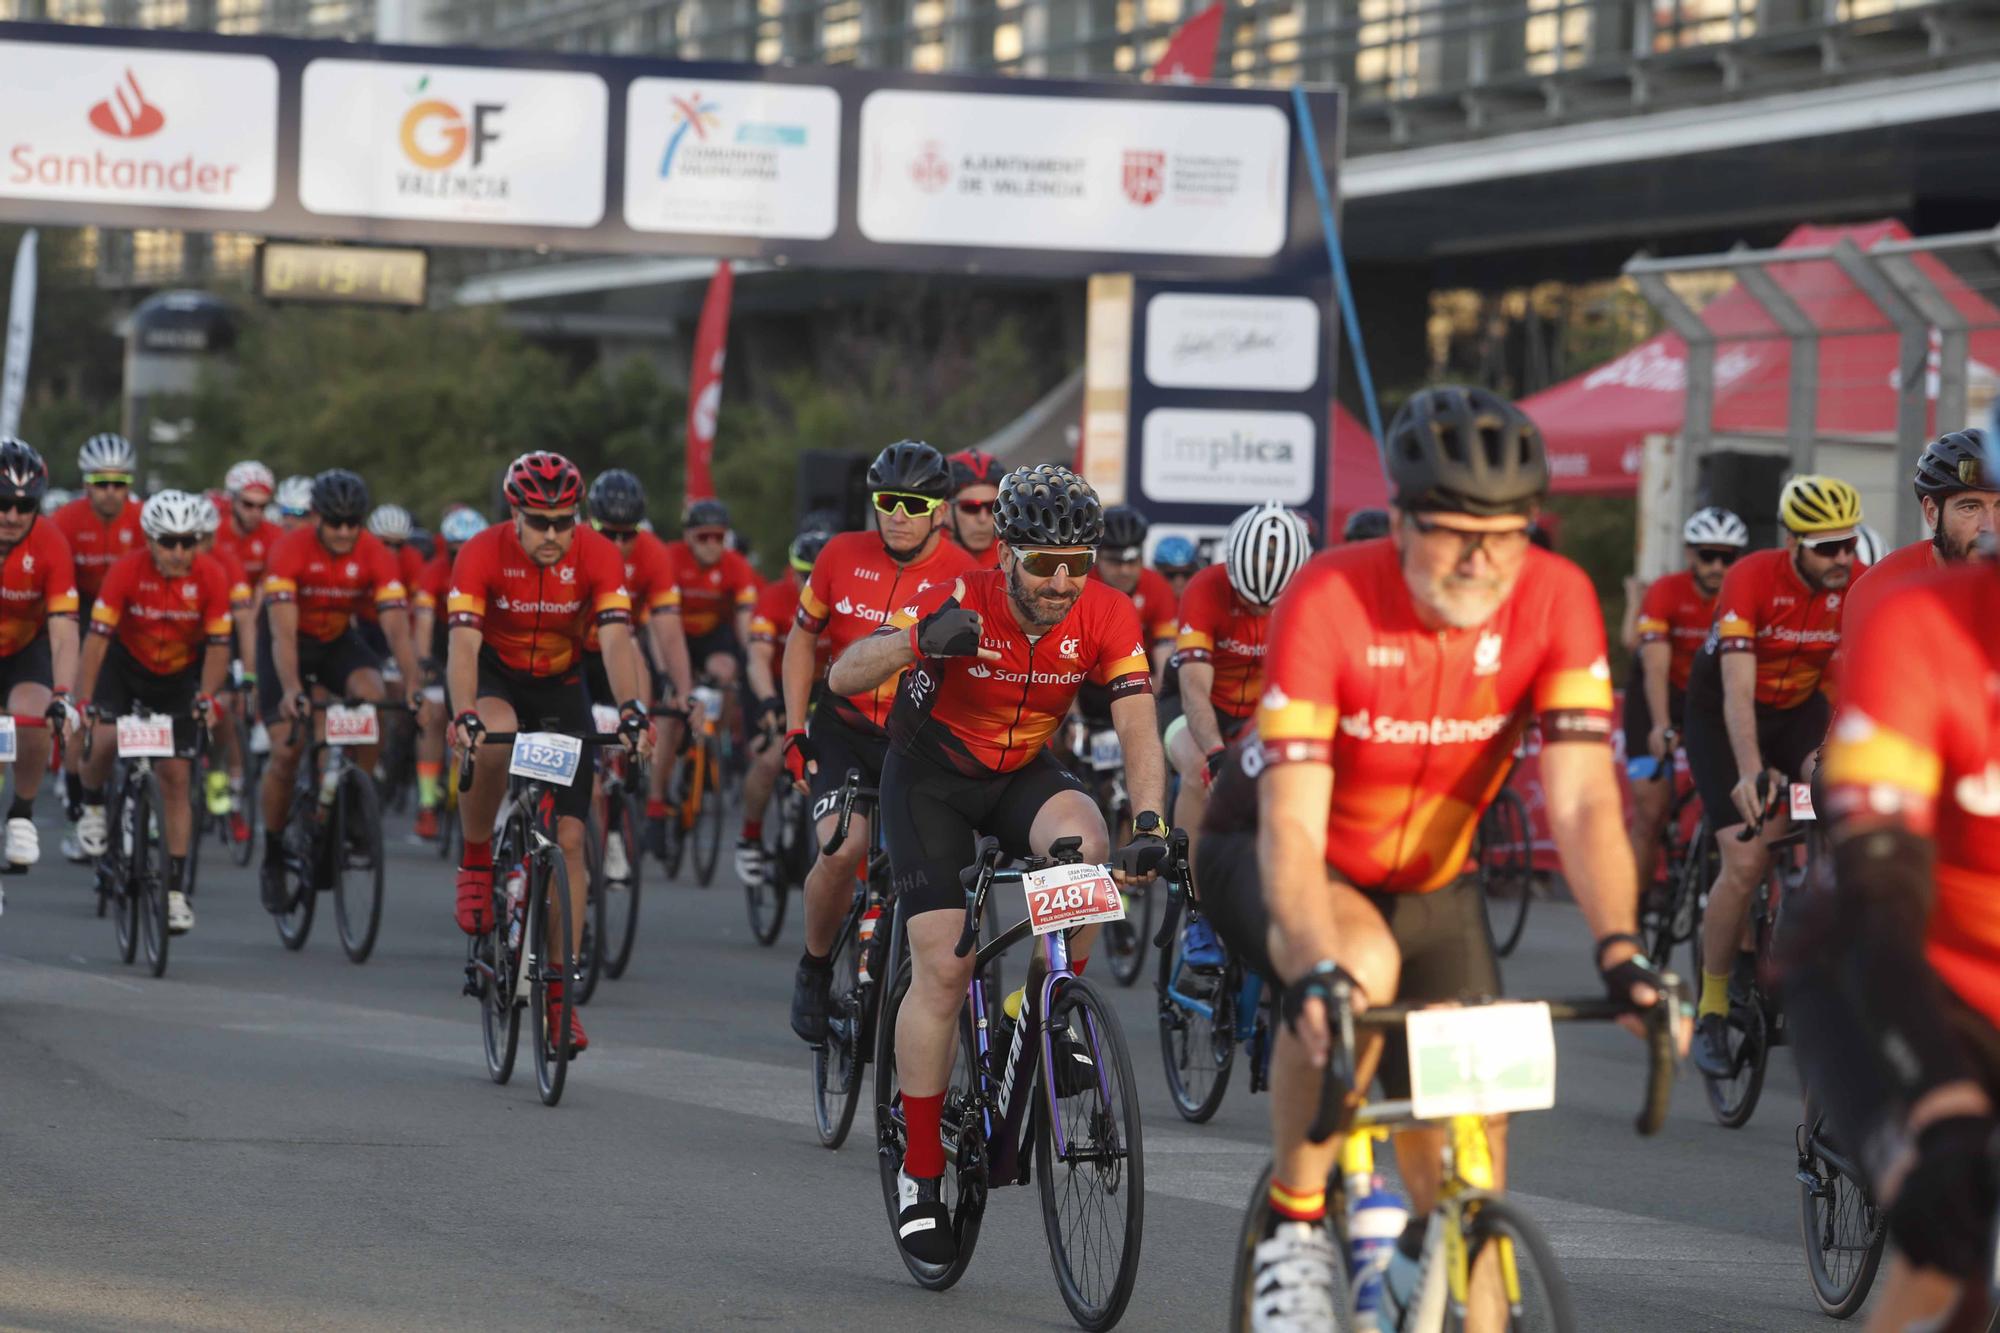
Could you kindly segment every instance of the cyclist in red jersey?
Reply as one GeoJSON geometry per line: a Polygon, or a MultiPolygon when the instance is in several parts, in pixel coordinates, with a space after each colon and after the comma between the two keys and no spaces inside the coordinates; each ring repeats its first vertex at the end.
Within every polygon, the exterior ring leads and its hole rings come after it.
{"type": "MultiPolygon", "coordinates": [[[[234,552],[220,543],[218,534],[226,521],[210,496],[198,496],[207,503],[196,512],[197,553],[219,564],[226,578],[231,621],[230,656],[254,661],[256,622],[254,593],[249,576],[234,552]]],[[[232,710],[218,707],[211,725],[214,744],[219,748],[223,762],[211,768],[203,800],[211,815],[232,820],[232,837],[247,841],[251,832],[242,811],[245,799],[243,738],[232,710]]],[[[254,683],[254,678],[241,685],[247,691],[254,683]]],[[[222,689],[231,688],[227,674],[222,689]]]]}
{"type": "Polygon", "coordinates": [[[1109,507],[1104,514],[1105,531],[1095,570],[1103,584],[1128,596],[1139,616],[1157,689],[1163,686],[1165,674],[1179,630],[1178,595],[1162,574],[1144,564],[1143,549],[1150,524],[1138,510],[1126,504],[1109,507]]]}
{"type": "Polygon", "coordinates": [[[1693,1061],[1706,1077],[1727,1079],[1735,1072],[1729,994],[1753,892],[1769,871],[1769,841],[1791,829],[1788,817],[1763,818],[1766,805],[1793,780],[1807,781],[1828,726],[1829,704],[1822,682],[1840,641],[1845,592],[1855,572],[1861,504],[1855,488],[1835,478],[1806,475],[1788,480],[1780,496],[1779,515],[1785,534],[1784,547],[1749,554],[1731,567],[1720,590],[1715,624],[1691,668],[1685,726],[1689,768],[1719,851],[1718,875],[1703,908],[1701,946],[1703,963],[1693,1061]],[[1761,835],[1747,842],[1737,836],[1747,823],[1762,820],[1761,835]]]}
{"type": "MultiPolygon", "coordinates": [[[[219,559],[197,552],[203,529],[217,517],[207,497],[169,489],[152,496],[143,506],[141,520],[146,546],[114,563],[100,588],[78,674],[79,696],[93,704],[97,737],[83,772],[83,813],[77,831],[85,853],[101,857],[108,845],[104,790],[117,755],[115,721],[127,712],[146,711],[173,717],[179,746],[191,747],[196,718],[213,723],[219,713],[214,700],[226,677],[231,641],[230,577],[219,559]]],[[[161,759],[155,767],[161,791],[165,841],[168,852],[168,925],[173,933],[184,933],[194,925],[187,865],[193,831],[189,759],[161,759]]]]}
{"type": "MultiPolygon", "coordinates": [[[[306,741],[303,726],[279,726],[281,719],[311,722],[312,692],[379,703],[386,699],[381,658],[365,644],[355,625],[362,605],[372,603],[382,614],[388,640],[404,679],[415,678],[416,662],[407,613],[408,595],[389,549],[362,528],[370,506],[367,485],[356,473],[334,468],[314,478],[311,522],[286,534],[271,551],[264,588],[264,609],[258,643],[259,707],[272,744],[261,788],[266,842],[260,874],[263,906],[276,915],[288,910],[282,843],[294,782],[306,741]]],[[[359,747],[354,757],[364,770],[373,770],[374,747],[359,747]]]]}
{"type": "Polygon", "coordinates": [[[86,616],[111,565],[144,545],[139,520],[141,504],[131,493],[137,451],[120,435],[102,434],[91,437],[79,450],[79,464],[86,492],[59,509],[52,519],[70,547],[77,583],[81,613],[86,616]]]}
{"type": "Polygon", "coordinates": [[[976,569],[992,569],[998,566],[1000,556],[994,510],[1000,480],[1005,470],[994,456],[984,451],[969,449],[949,455],[953,484],[949,522],[950,536],[970,558],[976,569]]]}
{"type": "MultiPolygon", "coordinates": [[[[641,747],[650,720],[642,695],[646,673],[631,630],[631,604],[618,547],[579,520],[584,491],[579,470],[562,455],[535,451],[514,460],[503,482],[513,519],[489,527],[465,544],[454,565],[447,607],[451,627],[446,674],[454,716],[454,744],[474,748],[482,732],[553,729],[572,736],[595,734],[582,670],[587,627],[596,624],[610,682],[620,697],[620,730],[629,745],[641,747]]],[[[495,918],[491,833],[508,781],[509,752],[504,746],[476,747],[473,785],[461,794],[460,816],[466,842],[457,880],[457,923],[468,935],[483,933],[495,918]]],[[[583,838],[592,785],[581,781],[556,791],[557,835],[569,874],[571,921],[583,922],[589,887],[583,838]]],[[[574,1005],[567,1039],[574,1054],[589,1046],[574,1005]]],[[[560,1014],[563,982],[549,986],[550,1018],[560,1014]]],[[[574,959],[583,942],[580,928],[571,936],[574,959]]]]}
{"type": "Polygon", "coordinates": [[[420,720],[416,759],[419,805],[414,828],[419,837],[431,840],[440,834],[440,811],[444,797],[445,736],[448,721],[443,672],[448,649],[445,617],[440,613],[447,599],[452,566],[463,545],[487,527],[484,517],[468,506],[459,505],[446,512],[439,526],[439,551],[426,566],[412,598],[413,641],[420,658],[419,669],[425,682],[423,696],[431,706],[420,720]]]}
{"type": "Polygon", "coordinates": [[[269,554],[284,531],[267,518],[275,491],[275,481],[269,468],[254,460],[243,460],[231,466],[225,476],[226,503],[217,546],[230,550],[240,562],[251,581],[253,593],[259,591],[268,565],[269,554]]]}
{"type": "Polygon", "coordinates": [[[272,504],[275,511],[275,523],[282,531],[288,532],[302,526],[310,526],[312,488],[314,479],[308,476],[294,475],[283,480],[274,491],[272,504]]]}
{"type": "Polygon", "coordinates": [[[1673,752],[1683,717],[1687,684],[1694,656],[1707,637],[1715,615],[1715,600],[1726,572],[1748,545],[1748,532],[1740,517],[1725,509],[1709,506],[1690,516],[1683,528],[1686,568],[1657,579],[1638,602],[1629,646],[1636,649],[1624,700],[1626,767],[1632,795],[1631,837],[1643,892],[1651,885],[1673,796],[1673,752]]]}
{"type": "MultiPolygon", "coordinates": [[[[1140,624],[1129,600],[1089,577],[1102,533],[1102,508],[1094,491],[1066,467],[1046,464],[1009,473],[999,486],[996,513],[1003,550],[1000,568],[959,576],[951,587],[930,589],[836,659],[827,683],[838,694],[870,690],[900,675],[881,781],[881,815],[914,973],[894,1033],[908,1146],[899,1174],[898,1240],[909,1257],[932,1265],[951,1262],[957,1246],[940,1193],[944,1164],[941,1112],[960,1010],[975,960],[954,954],[965,908],[960,875],[980,834],[993,835],[1010,856],[1046,855],[1057,839],[1079,837],[1085,862],[1105,863],[1110,837],[1096,803],[1046,746],[1086,678],[1108,685],[1137,817],[1135,838],[1117,853],[1119,878],[1148,875],[1165,855],[1164,769],[1140,624]]],[[[1089,1050],[1063,1033],[1054,1076],[1060,1095],[1073,1096],[1099,1086],[1089,1050]]],[[[1074,935],[1070,952],[1078,970],[1085,964],[1097,930],[1087,927],[1074,935]]]]}
{"type": "Polygon", "coordinates": [[[0,689],[17,728],[16,755],[12,767],[14,791],[6,822],[4,857],[8,871],[18,872],[39,861],[39,840],[31,808],[49,764],[52,741],[50,724],[74,728],[77,719],[70,698],[78,658],[77,595],[68,544],[52,522],[41,522],[41,501],[48,488],[47,464],[33,447],[15,437],[0,437],[0,689]]]}
{"type": "MultiPolygon", "coordinates": [[[[885,447],[866,472],[878,531],[836,534],[824,546],[800,595],[795,625],[806,632],[789,635],[781,661],[781,679],[787,723],[783,761],[794,785],[813,796],[813,813],[821,846],[833,835],[839,791],[849,770],[858,770],[864,787],[878,788],[888,739],[885,727],[897,683],[893,676],[849,697],[819,686],[822,637],[826,656],[835,658],[931,590],[950,587],[958,575],[973,570],[971,557],[946,538],[942,509],[954,486],[951,466],[940,452],[921,441],[903,440],[885,447]]],[[[856,802],[849,835],[836,854],[817,857],[804,889],[805,941],[795,975],[790,1025],[801,1039],[813,1045],[825,1041],[832,947],[869,844],[873,802],[856,802]]]]}
{"type": "Polygon", "coordinates": [[[764,587],[752,612],[747,667],[748,682],[756,726],[751,745],[752,759],[744,780],[743,816],[735,857],[736,874],[746,887],[762,887],[769,872],[763,841],[763,821],[784,762],[783,738],[786,716],[781,684],[781,667],[786,641],[796,618],[801,589],[832,533],[826,529],[804,528],[795,537],[788,550],[789,573],[764,587]]]}
{"type": "MultiPolygon", "coordinates": [[[[1385,449],[1395,507],[1390,538],[1342,546],[1316,556],[1289,586],[1272,616],[1256,748],[1239,746],[1217,783],[1196,874],[1202,904],[1239,958],[1288,988],[1271,1070],[1273,1155],[1270,1228],[1256,1250],[1254,1328],[1334,1327],[1336,1249],[1326,1222],[1324,1186],[1340,1146],[1307,1142],[1331,1041],[1324,1000],[1343,977],[1358,990],[1357,1004],[1441,1000],[1501,989],[1476,880],[1463,872],[1480,815],[1503,782],[1522,730],[1539,718],[1551,832],[1594,939],[1596,963],[1613,997],[1654,1004],[1659,978],[1637,953],[1635,882],[1610,752],[1612,698],[1604,633],[1589,579],[1571,562],[1531,546],[1529,528],[1549,485],[1541,433],[1515,406],[1485,390],[1443,387],[1418,392],[1392,422],[1385,449]]],[[[1396,1154],[1417,1218],[1435,1204],[1443,1135],[1428,1128],[1397,1135],[1396,1154]]],[[[1357,1087],[1379,1071],[1391,1096],[1407,1085],[1407,1062],[1369,1039],[1359,1053],[1357,1087]]],[[[1486,1262],[1475,1266],[1471,1327],[1489,1327],[1499,1273],[1486,1262]]],[[[1493,1124],[1495,1169],[1504,1180],[1504,1124],[1493,1124]]]]}
{"type": "Polygon", "coordinates": [[[1927,446],[1917,465],[1913,485],[1932,535],[1893,551],[1853,580],[1844,614],[1852,620],[1861,617],[1875,601],[1904,578],[1973,559],[1983,537],[2000,532],[2000,477],[1989,472],[1984,464],[1985,433],[1977,428],[1943,434],[1927,446]]]}

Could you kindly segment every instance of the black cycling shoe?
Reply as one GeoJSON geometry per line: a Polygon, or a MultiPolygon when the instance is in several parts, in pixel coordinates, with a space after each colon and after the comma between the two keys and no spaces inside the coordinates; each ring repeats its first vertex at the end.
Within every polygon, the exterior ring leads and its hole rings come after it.
{"type": "Polygon", "coordinates": [[[898,1181],[900,1209],[897,1220],[898,1246],[913,1260],[931,1266],[949,1265],[956,1258],[956,1239],[952,1229],[949,1211],[941,1200],[941,1178],[914,1178],[899,1170],[898,1181]]]}
{"type": "Polygon", "coordinates": [[[1098,1071],[1089,1049],[1084,1043],[1069,1033],[1057,1034],[1052,1044],[1056,1090],[1060,1098],[1070,1098],[1096,1091],[1098,1087],[1098,1071]]]}
{"type": "Polygon", "coordinates": [[[1735,1076],[1736,1063],[1729,1046],[1729,1030],[1726,1016],[1718,1014],[1706,1014],[1698,1019],[1693,1037],[1690,1057],[1697,1070],[1709,1079],[1726,1080],[1735,1076]]]}
{"type": "Polygon", "coordinates": [[[267,854],[260,866],[260,898],[264,910],[275,915],[286,913],[290,905],[286,886],[283,860],[267,854]]]}
{"type": "Polygon", "coordinates": [[[827,1039],[829,999],[831,976],[831,958],[817,964],[802,957],[795,972],[795,987],[791,1009],[791,1028],[802,1040],[812,1045],[823,1045],[827,1039]]]}

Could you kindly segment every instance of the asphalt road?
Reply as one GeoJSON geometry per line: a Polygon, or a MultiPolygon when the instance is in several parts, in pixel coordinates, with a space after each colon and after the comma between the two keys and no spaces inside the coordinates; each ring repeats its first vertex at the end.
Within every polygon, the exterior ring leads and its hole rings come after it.
{"type": "MultiPolygon", "coordinates": [[[[790,1328],[1072,1328],[1053,1285],[1034,1191],[996,1192],[972,1269],[950,1294],[916,1289],[893,1253],[864,1115],[841,1152],[818,1147],[810,1122],[808,1055],[786,1027],[798,905],[775,949],[756,945],[727,867],[709,891],[649,876],[634,964],[584,1011],[592,1040],[558,1109],[541,1107],[525,1057],[509,1087],[486,1078],[475,1003],[458,994],[463,956],[447,869],[394,818],[388,903],[376,955],[363,967],[345,961],[324,910],[303,953],[283,950],[247,873],[205,856],[195,932],[175,941],[164,980],[117,963],[111,925],[94,917],[86,872],[55,857],[55,824],[44,820],[44,864],[6,881],[0,928],[0,1326],[41,1329],[790,1328]]],[[[1802,1263],[1792,1143],[1799,1097],[1788,1055],[1778,1054],[1756,1119],[1740,1132],[1715,1127],[1693,1074],[1684,1075],[1665,1134],[1643,1142],[1631,1130],[1643,1076],[1638,1042],[1611,1028],[1559,1028],[1559,1107],[1515,1120],[1514,1194],[1547,1225],[1590,1331],[1822,1329],[1802,1263]]],[[[1264,1152],[1265,1107],[1239,1078],[1214,1122],[1183,1124],[1166,1096],[1149,987],[1114,991],[1142,1088],[1148,1193],[1143,1268],[1125,1328],[1223,1328],[1230,1245],[1264,1152]]],[[[1574,993],[1593,984],[1581,919],[1567,905],[1538,904],[1506,980],[1514,992],[1574,993]]]]}

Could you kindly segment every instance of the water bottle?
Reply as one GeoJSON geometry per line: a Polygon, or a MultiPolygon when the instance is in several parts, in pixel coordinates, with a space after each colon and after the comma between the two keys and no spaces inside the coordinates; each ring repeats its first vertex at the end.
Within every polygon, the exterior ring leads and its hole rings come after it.
{"type": "Polygon", "coordinates": [[[524,902],[527,890],[527,878],[525,867],[518,865],[510,870],[506,882],[506,892],[509,920],[508,948],[511,952],[520,948],[524,919],[524,902]]]}
{"type": "Polygon", "coordinates": [[[870,964],[870,955],[881,911],[879,906],[871,904],[865,912],[858,925],[857,936],[857,974],[859,984],[867,984],[871,981],[870,964]]]}
{"type": "Polygon", "coordinates": [[[318,802],[323,807],[330,807],[337,796],[340,778],[339,772],[332,764],[328,764],[321,774],[318,786],[318,802]]]}
{"type": "Polygon", "coordinates": [[[1357,1174],[1347,1178],[1349,1256],[1348,1261],[1357,1333],[1393,1333],[1395,1325],[1383,1309],[1385,1276],[1410,1215],[1403,1199],[1380,1175],[1357,1174]]]}
{"type": "Polygon", "coordinates": [[[1411,1220],[1392,1247],[1382,1278],[1377,1318],[1382,1333],[1394,1333],[1397,1329],[1434,1327],[1442,1316],[1443,1283],[1426,1283],[1426,1275],[1441,1244],[1442,1230],[1428,1225],[1428,1218],[1411,1220]],[[1429,1304],[1440,1308],[1426,1310],[1421,1304],[1432,1285],[1438,1289],[1429,1304]]]}

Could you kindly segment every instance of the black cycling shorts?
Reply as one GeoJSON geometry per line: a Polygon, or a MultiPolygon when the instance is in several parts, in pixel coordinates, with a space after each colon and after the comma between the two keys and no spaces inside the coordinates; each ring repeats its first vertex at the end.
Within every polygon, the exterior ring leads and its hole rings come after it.
{"type": "MultiPolygon", "coordinates": [[[[1499,967],[1487,930],[1481,891],[1476,875],[1467,874],[1430,893],[1362,893],[1386,922],[1402,958],[1397,1001],[1441,1002],[1502,993],[1499,967]]],[[[1263,975],[1269,985],[1281,986],[1268,947],[1269,914],[1264,899],[1257,862],[1255,833],[1205,833],[1198,845],[1195,871],[1202,911],[1235,956],[1263,975]]],[[[1391,1099],[1409,1096],[1407,1044],[1400,1026],[1388,1031],[1378,1072],[1384,1094],[1391,1099]]]]}
{"type": "MultiPolygon", "coordinates": [[[[863,787],[880,788],[888,745],[887,733],[868,734],[839,717],[825,695],[821,697],[808,717],[807,734],[818,768],[808,781],[813,801],[812,815],[815,822],[835,814],[848,770],[859,769],[863,787]]],[[[874,807],[873,799],[856,801],[855,809],[864,815],[874,807]]]]}
{"type": "MultiPolygon", "coordinates": [[[[477,661],[476,697],[502,699],[514,710],[518,731],[551,731],[568,736],[589,737],[597,735],[580,666],[562,675],[537,676],[508,667],[488,646],[482,644],[477,661]]],[[[555,807],[558,817],[586,818],[590,801],[594,756],[586,750],[572,786],[556,789],[555,807]]]]}
{"type": "Polygon", "coordinates": [[[47,628],[16,653],[0,657],[0,702],[4,702],[5,697],[16,685],[36,684],[53,689],[52,653],[47,628]]]}
{"type": "Polygon", "coordinates": [[[184,753],[192,751],[196,732],[192,714],[202,671],[200,662],[174,674],[158,675],[143,668],[116,639],[112,639],[102,664],[91,702],[107,721],[139,709],[173,718],[176,748],[184,753]]]}
{"type": "MultiPolygon", "coordinates": [[[[1701,689],[1692,687],[1684,720],[1684,740],[1690,770],[1711,829],[1718,831],[1745,823],[1731,795],[1740,777],[1728,734],[1719,692],[1712,699],[1701,689]]],[[[1816,691],[1803,704],[1783,711],[1758,704],[1755,711],[1759,750],[1766,765],[1797,779],[1811,755],[1825,741],[1831,709],[1825,695],[1816,691]]]]}
{"type": "Polygon", "coordinates": [[[938,910],[963,911],[967,899],[959,875],[971,862],[979,835],[996,836],[1008,857],[1033,855],[1030,836],[1034,820],[1049,800],[1064,790],[1084,792],[1083,785],[1045,747],[1020,769],[1002,774],[963,775],[892,747],[884,763],[881,786],[883,830],[892,868],[892,884],[907,917],[938,910]]]}
{"type": "Polygon", "coordinates": [[[364,644],[380,659],[387,662],[392,655],[386,632],[380,620],[370,620],[357,616],[352,625],[364,644]]]}
{"type": "MultiPolygon", "coordinates": [[[[1652,722],[1650,710],[1647,704],[1641,671],[1635,667],[1625,692],[1623,703],[1623,722],[1628,775],[1638,780],[1653,776],[1648,745],[1652,722]],[[1643,775],[1634,771],[1642,759],[1650,761],[1643,766],[1643,775]]],[[[1669,725],[1678,730],[1684,729],[1686,694],[1669,684],[1669,725]]],[[[1670,758],[1662,777],[1672,775],[1673,765],[1670,758]]]]}
{"type": "Polygon", "coordinates": [[[740,675],[745,659],[744,647],[737,640],[732,619],[727,616],[704,635],[688,637],[687,643],[692,671],[698,676],[702,673],[709,658],[719,654],[730,656],[737,661],[740,675]]]}
{"type": "MultiPolygon", "coordinates": [[[[309,690],[316,684],[338,698],[345,695],[353,673],[366,669],[381,670],[382,660],[363,641],[353,622],[336,638],[322,642],[300,633],[296,637],[300,686],[309,690]]],[[[282,686],[276,666],[268,619],[260,618],[257,649],[258,699],[260,712],[268,726],[279,719],[284,703],[282,686]]]]}
{"type": "Polygon", "coordinates": [[[583,678],[590,703],[615,708],[623,702],[616,698],[601,652],[586,651],[583,655],[583,678]]]}

